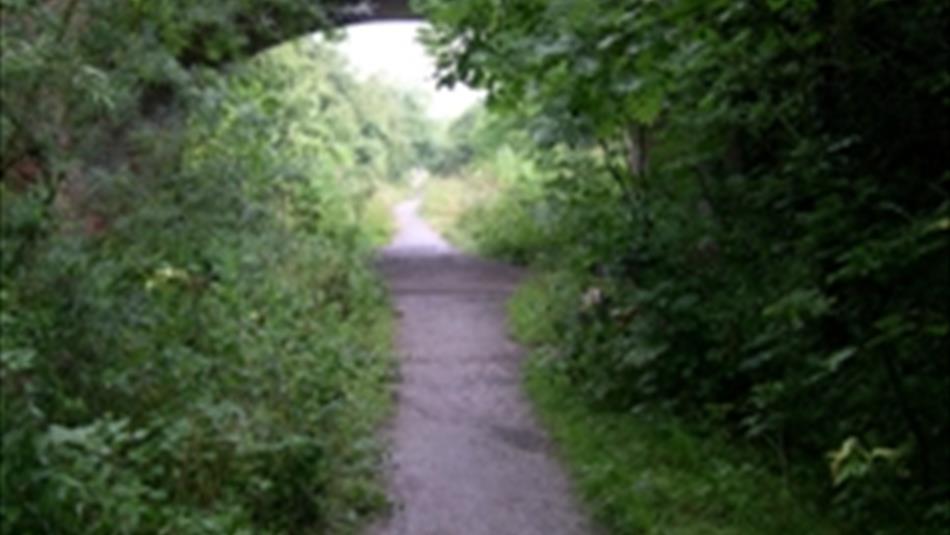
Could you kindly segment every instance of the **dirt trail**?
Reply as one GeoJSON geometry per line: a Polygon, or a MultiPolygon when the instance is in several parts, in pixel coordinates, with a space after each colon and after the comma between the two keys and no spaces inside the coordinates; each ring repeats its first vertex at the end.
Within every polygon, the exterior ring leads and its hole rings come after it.
{"type": "Polygon", "coordinates": [[[455,250],[417,216],[418,201],[407,201],[395,208],[399,230],[392,243],[382,251],[379,264],[393,294],[400,317],[397,344],[401,357],[397,412],[391,427],[390,495],[395,504],[393,513],[369,531],[375,535],[559,535],[591,533],[586,519],[571,495],[565,475],[552,457],[549,440],[538,425],[520,389],[519,368],[520,349],[506,337],[504,301],[521,274],[513,267],[465,256],[455,250]]]}

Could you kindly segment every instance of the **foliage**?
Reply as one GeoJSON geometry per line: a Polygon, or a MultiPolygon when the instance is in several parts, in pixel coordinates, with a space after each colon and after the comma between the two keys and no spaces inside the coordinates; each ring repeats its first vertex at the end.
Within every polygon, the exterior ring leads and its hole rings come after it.
{"type": "Polygon", "coordinates": [[[319,533],[356,531],[361,518],[385,501],[374,483],[379,455],[371,435],[387,404],[389,324],[382,289],[366,265],[373,230],[361,227],[365,203],[376,180],[401,174],[417,156],[402,129],[411,97],[348,76],[340,59],[309,40],[275,49],[251,60],[236,61],[262,44],[318,23],[321,7],[297,2],[219,2],[212,8],[190,2],[28,2],[3,0],[2,7],[2,236],[0,243],[0,364],[2,368],[0,533],[319,533]],[[220,72],[202,67],[235,60],[220,72]]]}
{"type": "Polygon", "coordinates": [[[455,244],[463,248],[516,261],[525,261],[533,253],[546,250],[548,237],[542,231],[547,214],[542,204],[532,202],[541,198],[544,175],[529,155],[532,146],[524,131],[511,119],[487,113],[481,106],[475,106],[450,125],[448,145],[443,147],[443,157],[432,169],[438,173],[435,180],[427,182],[424,192],[423,212],[426,217],[455,244]]]}
{"type": "Polygon", "coordinates": [[[392,213],[395,206],[408,196],[408,189],[405,183],[380,182],[375,185],[372,194],[366,204],[361,220],[364,227],[373,246],[381,247],[389,243],[396,231],[392,213]]]}
{"type": "Polygon", "coordinates": [[[535,277],[519,288],[509,303],[509,315],[516,338],[535,347],[525,369],[526,388],[571,467],[579,489],[600,523],[614,533],[681,534],[706,533],[722,534],[837,533],[837,528],[815,510],[807,499],[812,491],[764,469],[760,453],[746,447],[738,447],[728,437],[701,435],[691,426],[659,411],[638,411],[633,414],[596,411],[558,369],[564,354],[558,350],[558,319],[566,309],[574,308],[579,291],[570,272],[535,277]]]}
{"type": "Polygon", "coordinates": [[[531,141],[514,118],[488,113],[481,104],[472,107],[461,116],[450,123],[440,144],[439,155],[430,167],[432,171],[441,176],[450,176],[468,173],[477,173],[486,174],[488,178],[507,183],[518,181],[524,176],[534,173],[532,162],[524,158],[519,158],[518,154],[531,148],[531,141]]]}
{"type": "Polygon", "coordinates": [[[481,206],[489,203],[500,195],[499,186],[486,180],[477,182],[463,178],[439,176],[426,182],[421,189],[421,210],[425,220],[456,247],[464,251],[477,252],[477,243],[471,235],[471,228],[462,228],[461,218],[481,206]]]}
{"type": "MultiPolygon", "coordinates": [[[[490,90],[489,103],[529,132],[539,151],[520,151],[535,160],[543,184],[515,185],[490,215],[505,215],[496,232],[521,243],[501,250],[569,272],[579,290],[575,307],[564,308],[557,319],[557,337],[566,354],[558,369],[587,400],[603,410],[628,411],[649,405],[724,428],[776,454],[775,465],[830,467],[828,490],[837,512],[861,532],[936,532],[948,522],[950,455],[944,446],[950,439],[950,318],[950,179],[942,152],[948,144],[946,68],[950,51],[941,29],[949,14],[944,2],[819,2],[528,0],[509,2],[428,0],[419,2],[435,23],[427,41],[439,59],[443,83],[464,82],[490,90]]],[[[488,217],[478,224],[491,228],[497,221],[488,217]]]]}

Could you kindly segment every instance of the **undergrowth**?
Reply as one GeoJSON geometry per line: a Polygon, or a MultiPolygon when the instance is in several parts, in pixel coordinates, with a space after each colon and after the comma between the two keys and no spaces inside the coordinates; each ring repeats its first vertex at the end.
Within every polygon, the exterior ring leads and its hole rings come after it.
{"type": "Polygon", "coordinates": [[[464,251],[477,252],[478,241],[464,228],[463,217],[468,217],[471,212],[479,207],[496,199],[499,194],[499,187],[496,183],[487,181],[474,182],[461,177],[437,177],[426,182],[421,190],[422,201],[421,212],[424,218],[428,222],[454,245],[464,251]]]}
{"type": "Polygon", "coordinates": [[[547,274],[533,278],[519,288],[509,303],[510,324],[516,337],[534,348],[525,365],[525,387],[567,462],[577,488],[599,522],[613,533],[655,535],[732,534],[736,535],[797,534],[831,534],[839,531],[811,505],[809,491],[764,468],[759,452],[738,445],[724,437],[712,435],[658,410],[626,412],[596,409],[576,389],[558,365],[565,355],[557,350],[554,332],[559,309],[579,305],[580,291],[565,274],[547,274]]]}
{"type": "MultiPolygon", "coordinates": [[[[362,131],[384,132],[397,122],[402,101],[382,98],[393,93],[361,85],[346,72],[340,59],[321,46],[289,44],[221,74],[205,73],[188,84],[185,122],[164,128],[141,126],[129,135],[135,165],[93,166],[78,157],[53,153],[58,165],[76,166],[69,184],[55,184],[53,175],[30,185],[14,168],[0,185],[2,236],[0,243],[0,343],[2,452],[0,534],[207,534],[356,533],[370,514],[383,508],[386,500],[378,480],[382,451],[374,435],[390,406],[390,311],[382,284],[370,267],[371,250],[390,233],[388,217],[369,201],[375,179],[386,179],[414,159],[410,153],[396,158],[387,138],[362,135],[362,131]],[[366,91],[378,96],[371,107],[359,108],[366,91]]],[[[87,122],[79,132],[96,132],[87,122]]]]}
{"type": "Polygon", "coordinates": [[[451,242],[462,250],[499,258],[522,264],[529,262],[538,252],[546,249],[551,237],[542,231],[546,214],[542,207],[535,211],[523,209],[539,194],[539,190],[520,185],[516,187],[491,177],[463,175],[444,178],[437,178],[427,183],[423,191],[422,211],[425,218],[451,242]]]}
{"type": "Polygon", "coordinates": [[[395,205],[410,196],[410,190],[404,182],[380,181],[375,184],[366,203],[362,208],[362,217],[363,227],[372,246],[377,247],[385,245],[392,237],[396,230],[392,212],[395,205]]]}

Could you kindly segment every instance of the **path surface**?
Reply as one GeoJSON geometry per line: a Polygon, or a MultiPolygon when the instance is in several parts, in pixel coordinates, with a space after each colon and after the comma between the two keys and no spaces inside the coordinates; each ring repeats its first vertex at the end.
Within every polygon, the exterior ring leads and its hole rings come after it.
{"type": "Polygon", "coordinates": [[[536,421],[520,389],[519,370],[520,349],[506,337],[504,301],[521,274],[513,267],[469,257],[457,252],[417,216],[418,201],[408,201],[395,208],[399,232],[381,254],[380,267],[392,291],[400,318],[397,344],[401,357],[397,412],[391,428],[390,496],[394,503],[393,513],[369,531],[375,535],[568,535],[590,533],[586,519],[571,496],[567,479],[553,458],[550,443],[536,421]]]}

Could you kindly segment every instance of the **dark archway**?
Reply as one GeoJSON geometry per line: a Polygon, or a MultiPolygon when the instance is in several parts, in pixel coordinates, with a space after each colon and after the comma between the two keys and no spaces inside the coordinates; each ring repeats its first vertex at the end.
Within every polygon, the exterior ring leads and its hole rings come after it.
{"type": "Polygon", "coordinates": [[[341,23],[352,23],[386,21],[403,20],[420,20],[422,17],[411,9],[409,0],[380,0],[372,2],[368,1],[359,2],[341,9],[341,23]]]}
{"type": "Polygon", "coordinates": [[[221,27],[207,26],[196,27],[187,40],[188,45],[179,51],[178,60],[186,67],[197,66],[218,67],[239,59],[249,57],[281,43],[307,34],[353,24],[373,22],[423,20],[422,16],[411,9],[410,0],[326,0],[316,6],[303,1],[274,6],[263,2],[250,4],[244,9],[231,15],[227,25],[221,27]],[[243,36],[240,43],[226,50],[221,50],[212,44],[221,40],[222,34],[230,34],[235,32],[243,36]]]}

